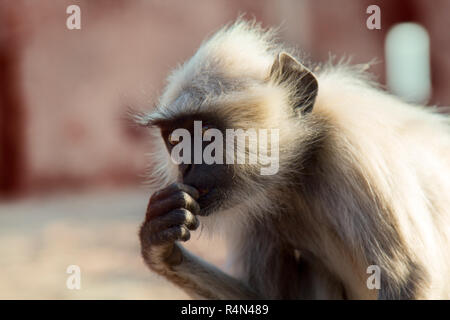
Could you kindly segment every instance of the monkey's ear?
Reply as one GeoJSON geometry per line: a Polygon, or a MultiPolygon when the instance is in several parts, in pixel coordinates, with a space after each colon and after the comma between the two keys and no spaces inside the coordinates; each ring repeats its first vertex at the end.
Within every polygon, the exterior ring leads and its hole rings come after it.
{"type": "Polygon", "coordinates": [[[318,92],[318,83],[314,74],[297,60],[286,52],[281,52],[276,58],[272,66],[270,73],[270,78],[274,81],[281,84],[286,84],[293,89],[294,110],[300,110],[302,114],[311,112],[318,92]]]}

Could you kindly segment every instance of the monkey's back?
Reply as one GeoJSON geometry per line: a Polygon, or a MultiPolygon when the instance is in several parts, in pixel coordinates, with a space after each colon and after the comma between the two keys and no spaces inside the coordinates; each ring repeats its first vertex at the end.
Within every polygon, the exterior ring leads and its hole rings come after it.
{"type": "Polygon", "coordinates": [[[390,95],[372,87],[362,80],[336,70],[336,74],[331,71],[319,76],[319,93],[315,109],[317,114],[327,119],[331,126],[335,141],[339,141],[340,148],[336,147],[336,157],[341,161],[343,156],[338,153],[346,153],[345,159],[360,169],[362,173],[393,213],[396,225],[400,231],[400,240],[411,254],[427,268],[430,286],[426,297],[435,298],[449,297],[450,291],[450,116],[436,113],[431,107],[410,105],[390,95]]]}

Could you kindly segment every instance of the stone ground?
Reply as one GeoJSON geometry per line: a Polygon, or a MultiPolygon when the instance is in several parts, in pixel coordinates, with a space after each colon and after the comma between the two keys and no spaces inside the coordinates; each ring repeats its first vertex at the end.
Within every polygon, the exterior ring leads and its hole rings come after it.
{"type": "MultiPolygon", "coordinates": [[[[0,203],[0,299],[189,299],[187,295],[164,279],[154,274],[147,269],[140,257],[137,230],[143,218],[148,197],[147,193],[137,190],[84,195],[66,195],[49,198],[36,198],[7,203],[0,203]],[[65,271],[69,265],[78,265],[81,270],[81,290],[69,290],[65,284],[69,275],[65,271]]],[[[223,265],[224,247],[220,241],[208,239],[195,232],[187,245],[191,250],[219,266],[223,265]]]]}

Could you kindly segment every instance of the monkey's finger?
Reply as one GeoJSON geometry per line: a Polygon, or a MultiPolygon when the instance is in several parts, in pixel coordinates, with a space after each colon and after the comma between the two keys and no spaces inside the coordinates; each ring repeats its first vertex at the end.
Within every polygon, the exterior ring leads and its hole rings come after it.
{"type": "Polygon", "coordinates": [[[176,209],[166,214],[160,216],[150,221],[150,226],[151,232],[157,232],[176,226],[183,225],[190,230],[195,230],[199,226],[199,222],[196,216],[189,211],[183,208],[179,209],[176,209]]]}
{"type": "Polygon", "coordinates": [[[193,187],[182,183],[176,182],[169,185],[169,186],[158,191],[153,194],[150,199],[150,202],[159,200],[168,197],[173,194],[182,191],[188,193],[192,198],[197,199],[199,198],[199,192],[193,187]]]}
{"type": "Polygon", "coordinates": [[[170,211],[177,209],[182,208],[186,209],[191,212],[195,215],[200,213],[200,207],[196,200],[187,193],[183,191],[179,191],[159,201],[151,202],[150,203],[147,210],[146,219],[151,219],[154,217],[162,215],[170,211]]]}
{"type": "Polygon", "coordinates": [[[154,245],[160,245],[176,241],[186,241],[190,239],[190,233],[188,229],[186,227],[182,226],[177,226],[165,230],[158,233],[155,233],[151,235],[151,243],[154,245]]]}

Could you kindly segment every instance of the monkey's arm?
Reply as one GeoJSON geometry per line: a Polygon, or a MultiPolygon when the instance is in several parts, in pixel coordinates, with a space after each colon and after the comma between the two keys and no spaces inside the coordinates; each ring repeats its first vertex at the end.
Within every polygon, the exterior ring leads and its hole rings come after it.
{"type": "Polygon", "coordinates": [[[173,266],[169,266],[161,273],[168,279],[183,289],[194,298],[205,299],[260,299],[260,296],[241,281],[226,274],[216,267],[195,256],[180,245],[175,244],[174,250],[180,250],[181,260],[180,264],[173,266]]]}
{"type": "Polygon", "coordinates": [[[164,276],[169,280],[179,286],[195,298],[218,299],[259,299],[259,295],[242,282],[226,274],[217,268],[195,256],[175,241],[187,241],[190,237],[189,231],[198,228],[198,221],[194,214],[200,210],[194,198],[198,197],[197,191],[191,187],[180,184],[174,184],[152,195],[148,208],[145,221],[140,230],[141,251],[144,259],[149,268],[164,276]]]}

